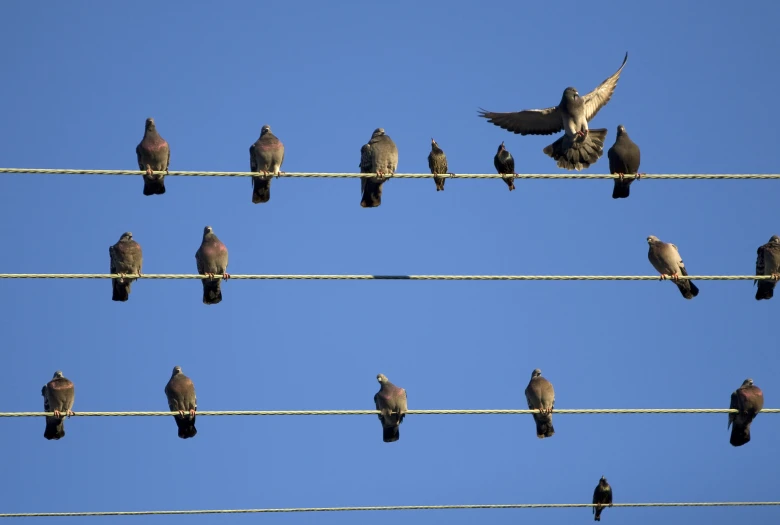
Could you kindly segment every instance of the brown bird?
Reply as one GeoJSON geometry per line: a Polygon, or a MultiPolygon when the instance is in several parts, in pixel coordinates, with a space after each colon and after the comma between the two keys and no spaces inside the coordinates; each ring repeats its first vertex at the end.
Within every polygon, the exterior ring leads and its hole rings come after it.
{"type": "Polygon", "coordinates": [[[203,291],[203,303],[208,305],[221,303],[222,299],[221,284],[221,279],[213,279],[215,275],[222,275],[223,280],[228,280],[230,276],[227,272],[228,260],[228,251],[226,247],[214,233],[212,226],[205,226],[203,234],[202,243],[195,255],[198,273],[210,277],[206,279],[202,279],[203,291]]]}
{"type": "Polygon", "coordinates": [[[733,426],[731,431],[730,444],[736,447],[744,445],[750,441],[750,428],[753,420],[763,407],[764,401],[763,394],[760,388],[754,385],[753,380],[748,377],[738,389],[731,394],[730,409],[735,409],[739,411],[738,413],[728,413],[728,424],[727,428],[733,426]]]}
{"type": "Polygon", "coordinates": [[[405,416],[407,409],[407,397],[405,389],[396,386],[388,380],[386,376],[382,374],[377,374],[377,380],[380,384],[380,390],[375,394],[374,399],[376,410],[381,411],[378,416],[383,428],[383,442],[394,442],[400,439],[399,426],[402,422],[405,416]]]}
{"type": "Polygon", "coordinates": [[[777,282],[780,278],[780,237],[774,234],[767,243],[759,247],[757,251],[756,270],[756,275],[770,275],[774,280],[765,280],[753,281],[757,285],[756,300],[771,299],[777,282]]]}
{"type": "Polygon", "coordinates": [[[71,381],[64,377],[62,371],[57,370],[54,374],[52,380],[43,386],[42,391],[42,395],[44,398],[44,412],[53,412],[55,416],[46,416],[46,426],[44,437],[48,440],[58,440],[65,436],[64,423],[65,417],[75,415],[72,410],[75,394],[75,389],[74,385],[71,381]]]}
{"type": "Polygon", "coordinates": [[[604,506],[613,506],[613,495],[611,487],[603,475],[594,491],[592,503],[597,506],[593,507],[594,521],[600,521],[601,512],[603,511],[604,506]]]}
{"type": "Polygon", "coordinates": [[[116,244],[109,247],[110,261],[110,273],[122,275],[121,277],[112,279],[112,301],[128,301],[131,289],[131,283],[137,279],[124,277],[125,274],[134,274],[141,275],[143,261],[142,250],[139,244],[134,240],[131,232],[124,232],[116,244]]]}
{"type": "Polygon", "coordinates": [[[434,176],[434,181],[436,185],[436,191],[443,191],[446,179],[442,177],[436,176],[438,175],[447,173],[451,176],[455,175],[452,173],[448,173],[448,167],[447,158],[445,153],[433,138],[431,140],[431,151],[428,157],[428,164],[431,172],[434,176]]]}
{"type": "Polygon", "coordinates": [[[541,376],[541,369],[535,369],[532,373],[532,377],[525,391],[525,395],[528,403],[529,410],[539,409],[541,413],[536,413],[532,414],[536,424],[536,432],[538,438],[552,437],[555,433],[552,421],[552,413],[554,406],[555,397],[553,385],[545,378],[541,376]]]}
{"type": "Polygon", "coordinates": [[[155,122],[153,118],[147,118],[145,124],[145,131],[143,139],[138,145],[136,149],[137,159],[140,170],[146,173],[143,175],[144,183],[143,195],[160,195],[165,193],[164,179],[164,175],[155,175],[152,171],[164,171],[168,174],[170,159],[170,149],[168,143],[157,133],[155,122]]]}
{"type": "Polygon", "coordinates": [[[197,433],[195,425],[197,403],[195,389],[194,385],[190,378],[184,375],[180,366],[175,366],[170,379],[165,388],[165,392],[171,412],[179,412],[174,416],[178,429],[178,437],[185,439],[194,437],[197,433]]]}

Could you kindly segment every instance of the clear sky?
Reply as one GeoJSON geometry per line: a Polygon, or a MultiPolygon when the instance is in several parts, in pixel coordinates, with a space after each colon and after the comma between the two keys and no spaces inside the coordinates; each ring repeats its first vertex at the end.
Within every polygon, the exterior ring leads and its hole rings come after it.
{"type": "MultiPolygon", "coordinates": [[[[612,100],[589,125],[609,128],[604,156],[586,173],[608,173],[607,153],[620,123],[643,149],[641,171],[652,173],[772,173],[778,170],[774,102],[778,76],[777,4],[721,2],[435,2],[152,2],[7,3],[0,17],[2,126],[0,166],[33,168],[136,169],[135,149],[150,115],[171,147],[171,170],[249,170],[248,149],[266,123],[286,145],[285,172],[357,172],[360,146],[381,126],[400,148],[399,173],[426,172],[431,136],[444,148],[454,173],[492,173],[496,147],[505,140],[520,173],[562,173],[541,150],[556,137],[513,135],[477,117],[477,108],[506,111],[553,106],[567,85],[588,93],[630,56],[612,100]]],[[[0,411],[42,411],[41,386],[60,368],[76,385],[75,411],[168,410],[163,388],[177,364],[196,384],[199,410],[372,409],[379,371],[407,390],[411,409],[526,408],[524,389],[537,366],[556,388],[556,408],[727,408],[730,394],[748,376],[764,390],[767,408],[780,406],[777,324],[780,299],[756,302],[752,282],[699,282],[700,296],[686,302],[670,282],[453,282],[234,281],[224,284],[222,304],[206,307],[200,281],[137,281],[127,303],[112,302],[109,280],[7,280],[0,282],[4,339],[0,411]]],[[[653,275],[645,239],[651,233],[678,246],[691,275],[754,274],[756,249],[780,231],[777,212],[778,181],[638,181],[627,200],[611,200],[612,181],[519,181],[511,194],[501,180],[449,180],[437,194],[433,180],[389,180],[379,209],[362,209],[358,179],[276,179],[268,204],[252,205],[249,178],[169,177],[165,196],[144,197],[141,176],[3,175],[0,210],[4,254],[1,273],[108,273],[108,247],[130,230],[143,248],[145,273],[196,273],[194,256],[206,224],[227,244],[233,274],[452,274],[653,275]]],[[[46,441],[42,417],[0,420],[3,461],[2,512],[129,510],[498,503],[589,503],[599,476],[606,475],[619,502],[777,500],[779,416],[759,414],[748,446],[731,447],[726,415],[564,415],[554,415],[555,437],[538,440],[531,416],[407,416],[398,443],[383,444],[377,417],[198,417],[196,439],[180,440],[172,417],[70,418],[62,441],[46,441]]],[[[145,523],[398,524],[544,521],[552,525],[591,521],[591,509],[342,513],[310,515],[134,518],[145,523]]],[[[601,518],[609,524],[778,522],[776,508],[607,509],[601,518]]],[[[73,518],[68,523],[115,523],[118,518],[73,518]]]]}

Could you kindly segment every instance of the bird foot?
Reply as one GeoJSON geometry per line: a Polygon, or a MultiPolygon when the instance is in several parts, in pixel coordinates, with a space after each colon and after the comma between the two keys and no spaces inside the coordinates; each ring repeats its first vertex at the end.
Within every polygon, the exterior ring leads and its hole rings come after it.
{"type": "Polygon", "coordinates": [[[68,417],[76,415],[75,414],[72,410],[68,410],[67,413],[68,417]]]}
{"type": "Polygon", "coordinates": [[[184,412],[183,410],[179,410],[178,412],[180,416],[184,416],[184,412]]]}
{"type": "Polygon", "coordinates": [[[581,137],[585,137],[589,130],[587,130],[583,132],[582,130],[578,130],[576,133],[576,135],[581,137]]]}
{"type": "Polygon", "coordinates": [[[449,175],[453,178],[456,177],[456,174],[452,173],[447,174],[449,175]]]}
{"type": "Polygon", "coordinates": [[[376,175],[376,181],[378,182],[382,182],[386,179],[385,175],[381,172],[377,172],[376,175]]]}
{"type": "Polygon", "coordinates": [[[124,283],[125,274],[121,273],[119,273],[119,281],[120,283],[124,283]]]}
{"type": "Polygon", "coordinates": [[[214,279],[214,273],[205,273],[206,276],[211,279],[214,279]]]}
{"type": "Polygon", "coordinates": [[[231,276],[227,273],[223,273],[223,280],[225,280],[225,281],[229,279],[230,277],[231,276]]]}
{"type": "Polygon", "coordinates": [[[53,412],[55,417],[61,417],[61,412],[58,410],[54,410],[54,412],[53,412]]]}
{"type": "Polygon", "coordinates": [[[780,273],[772,273],[771,275],[774,280],[776,281],[780,280],[780,273]]]}
{"type": "Polygon", "coordinates": [[[671,275],[670,278],[675,281],[679,280],[679,275],[676,273],[675,273],[671,275]]]}
{"type": "Polygon", "coordinates": [[[165,171],[166,175],[170,174],[169,173],[169,171],[167,168],[165,171]]]}
{"type": "Polygon", "coordinates": [[[660,280],[664,280],[668,278],[667,277],[665,274],[660,274],[660,280]]]}
{"type": "Polygon", "coordinates": [[[146,175],[150,176],[153,175],[153,170],[151,168],[147,168],[146,171],[146,175]]]}
{"type": "Polygon", "coordinates": [[[193,417],[195,416],[196,411],[194,409],[190,409],[189,412],[190,416],[193,417]]]}
{"type": "Polygon", "coordinates": [[[276,178],[278,179],[280,174],[286,174],[286,172],[280,171],[278,173],[277,171],[276,178]]]}
{"type": "Polygon", "coordinates": [[[622,182],[624,179],[624,173],[617,173],[618,177],[618,179],[622,182]]]}
{"type": "Polygon", "coordinates": [[[636,180],[640,180],[643,174],[639,173],[637,173],[635,178],[636,180]]]}

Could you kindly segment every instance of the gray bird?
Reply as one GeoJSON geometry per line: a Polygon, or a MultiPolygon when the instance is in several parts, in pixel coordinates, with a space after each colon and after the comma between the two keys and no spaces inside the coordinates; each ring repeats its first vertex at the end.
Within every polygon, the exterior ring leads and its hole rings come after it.
{"type": "Polygon", "coordinates": [[[609,166],[611,174],[617,174],[618,178],[614,180],[614,186],[612,196],[613,199],[624,198],[629,198],[630,186],[634,179],[624,179],[624,174],[635,174],[638,181],[642,176],[638,172],[640,164],[640,148],[632,141],[623,125],[617,126],[617,134],[615,143],[608,151],[609,166]]]}
{"type": "Polygon", "coordinates": [[[380,384],[380,390],[375,394],[374,399],[376,410],[381,411],[378,416],[383,428],[383,442],[394,442],[400,439],[399,426],[402,422],[408,409],[407,406],[407,397],[405,389],[396,386],[388,380],[386,376],[382,374],[377,374],[377,380],[380,384]]]}
{"type": "Polygon", "coordinates": [[[436,191],[443,191],[446,179],[436,175],[445,174],[449,174],[450,176],[454,176],[454,174],[448,172],[448,166],[446,154],[444,152],[439,146],[437,142],[432,138],[431,141],[431,151],[428,157],[428,163],[430,171],[434,176],[434,180],[436,187],[436,191]]]}
{"type": "Polygon", "coordinates": [[[109,247],[110,263],[110,273],[122,275],[122,278],[112,278],[112,301],[128,301],[131,289],[131,283],[137,279],[133,278],[126,278],[123,274],[134,274],[141,275],[143,259],[141,246],[134,240],[131,232],[125,232],[121,236],[118,242],[114,245],[109,247]]]}
{"type": "Polygon", "coordinates": [[[611,487],[603,475],[600,479],[598,484],[594,491],[592,503],[597,506],[593,507],[594,521],[600,521],[600,517],[604,507],[613,505],[613,495],[611,487]]]}
{"type": "Polygon", "coordinates": [[[284,144],[272,133],[269,125],[263,125],[259,139],[250,147],[250,171],[265,174],[261,176],[252,176],[253,191],[252,198],[252,203],[264,203],[269,201],[272,176],[269,176],[269,172],[274,175],[283,174],[280,170],[284,159],[284,144]]]}
{"type": "Polygon", "coordinates": [[[52,380],[43,386],[42,391],[42,395],[44,399],[44,412],[53,412],[55,416],[46,416],[46,426],[44,436],[47,440],[58,440],[65,436],[64,423],[65,417],[74,415],[72,409],[74,401],[75,391],[74,385],[71,381],[64,377],[62,371],[57,370],[54,374],[52,380]]]}
{"type": "Polygon", "coordinates": [[[168,405],[171,412],[179,412],[174,416],[178,430],[178,437],[183,439],[192,438],[198,433],[195,425],[197,405],[195,388],[191,379],[184,375],[180,366],[174,366],[172,375],[165,388],[165,393],[168,401],[168,405]]]}
{"type": "Polygon", "coordinates": [[[693,282],[689,280],[679,280],[679,275],[688,276],[688,273],[676,245],[660,241],[656,236],[651,235],[646,238],[649,246],[648,258],[652,265],[660,274],[661,280],[665,280],[667,277],[671,278],[685,299],[691,299],[695,297],[699,294],[699,290],[693,282]]]}
{"type": "Polygon", "coordinates": [[[752,421],[763,408],[764,401],[763,394],[760,388],[754,385],[753,380],[749,378],[744,380],[741,386],[731,394],[730,403],[730,409],[735,409],[739,411],[738,413],[729,413],[727,428],[732,426],[730,440],[730,444],[735,447],[742,446],[750,441],[750,429],[752,421]]]}
{"type": "Polygon", "coordinates": [[[777,281],[780,280],[780,237],[774,234],[767,243],[759,247],[757,251],[756,270],[756,275],[769,275],[773,277],[774,281],[770,280],[764,280],[754,281],[757,285],[756,300],[767,299],[773,298],[773,292],[777,281]]]}
{"type": "Polygon", "coordinates": [[[605,80],[594,90],[582,97],[574,87],[566,87],[559,105],[541,110],[537,109],[515,112],[499,113],[480,110],[479,115],[495,125],[517,134],[550,135],[564,130],[565,134],[552,144],[545,147],[543,152],[557,161],[559,167],[570,170],[580,170],[594,163],[602,156],[604,142],[608,129],[588,129],[588,122],[593,119],[600,109],[608,103],[615,89],[621,72],[627,61],[627,53],[618,71],[605,80]]]}
{"type": "Polygon", "coordinates": [[[515,172],[515,166],[514,159],[511,154],[506,148],[503,141],[499,146],[496,154],[494,157],[494,165],[497,171],[502,177],[504,181],[509,187],[509,191],[513,191],[515,188],[513,181],[514,177],[510,175],[517,175],[515,172]]]}
{"type": "Polygon", "coordinates": [[[552,437],[555,433],[552,421],[552,413],[554,406],[555,397],[553,385],[548,380],[541,376],[541,369],[535,369],[530,380],[525,392],[529,410],[539,409],[540,413],[536,413],[532,414],[536,424],[536,432],[538,438],[552,437]]]}
{"type": "Polygon", "coordinates": [[[361,173],[375,173],[376,177],[361,177],[361,207],[368,208],[377,207],[381,205],[382,186],[387,179],[386,175],[392,176],[397,168],[398,160],[398,150],[394,142],[385,132],[383,128],[377,128],[373,133],[368,143],[361,148],[361,160],[360,165],[361,173]]]}
{"type": "Polygon", "coordinates": [[[226,247],[213,232],[212,226],[205,226],[203,234],[202,242],[195,255],[198,273],[210,277],[207,279],[202,279],[203,289],[203,303],[208,305],[213,304],[217,304],[222,301],[221,283],[221,279],[214,279],[214,275],[221,275],[224,280],[228,280],[230,276],[227,272],[228,260],[228,251],[226,247]]]}
{"type": "Polygon", "coordinates": [[[157,133],[155,122],[153,118],[147,118],[145,124],[145,132],[142,140],[138,145],[136,149],[137,158],[140,170],[146,173],[143,175],[144,183],[143,195],[160,195],[165,193],[164,179],[164,175],[156,175],[151,172],[156,171],[164,171],[168,174],[170,158],[170,149],[168,143],[157,133]]]}

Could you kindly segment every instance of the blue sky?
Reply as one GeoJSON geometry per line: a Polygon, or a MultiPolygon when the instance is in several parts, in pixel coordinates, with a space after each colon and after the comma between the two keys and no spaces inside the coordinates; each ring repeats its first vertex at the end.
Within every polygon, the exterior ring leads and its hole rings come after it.
{"type": "MultiPolygon", "coordinates": [[[[476,117],[477,108],[506,111],[553,106],[569,84],[587,93],[630,56],[612,100],[590,124],[609,128],[608,146],[621,123],[642,149],[643,173],[776,173],[772,102],[778,75],[777,4],[602,2],[460,2],[247,2],[136,3],[6,4],[0,19],[3,117],[1,166],[33,168],[136,169],[135,149],[150,115],[171,146],[171,170],[248,170],[248,148],[266,122],[286,145],[285,171],[357,172],[360,147],[380,125],[400,148],[399,172],[426,172],[431,136],[444,148],[454,173],[491,173],[497,144],[505,140],[520,173],[561,173],[541,151],[553,138],[510,134],[476,117]]],[[[195,381],[200,410],[371,409],[379,371],[408,391],[410,409],[525,408],[524,389],[537,366],[555,386],[557,408],[725,408],[734,389],[751,376],[774,408],[780,373],[776,327],[780,298],[756,302],[751,282],[699,282],[700,296],[686,302],[670,282],[347,282],[237,281],[225,283],[221,305],[206,307],[199,281],[138,281],[127,304],[111,302],[108,280],[3,280],[4,336],[0,411],[41,411],[40,387],[60,368],[76,385],[75,411],[166,410],[164,387],[175,364],[195,381]]],[[[230,250],[230,273],[331,274],[652,274],[645,239],[651,233],[678,246],[691,274],[753,274],[757,247],[777,233],[777,181],[639,181],[627,200],[611,200],[612,181],[520,181],[510,194],[502,181],[450,180],[438,194],[432,180],[389,180],[379,209],[361,209],[358,179],[277,179],[268,204],[252,205],[249,179],[170,177],[163,197],[143,197],[141,177],[5,175],[0,199],[4,252],[1,273],[107,273],[108,247],[129,229],[143,248],[145,273],[195,273],[194,254],[208,223],[230,250]]],[[[173,418],[70,418],[62,441],[45,441],[41,417],[1,420],[0,445],[5,452],[2,512],[18,512],[495,503],[589,502],[598,478],[606,474],[619,502],[775,500],[780,416],[758,415],[749,445],[731,448],[726,415],[556,415],[554,438],[537,440],[531,416],[408,416],[397,444],[384,444],[376,417],[200,417],[196,439],[179,440],[173,418]]],[[[589,509],[266,515],[267,523],[372,524],[489,521],[500,525],[538,518],[555,525],[593,520],[589,509]]],[[[772,522],[779,516],[774,508],[610,509],[602,517],[608,523],[772,522]]],[[[144,523],[253,523],[257,516],[144,517],[144,523]]],[[[608,173],[606,153],[587,173],[608,173]]],[[[117,522],[115,518],[71,518],[71,523],[117,522]]]]}

